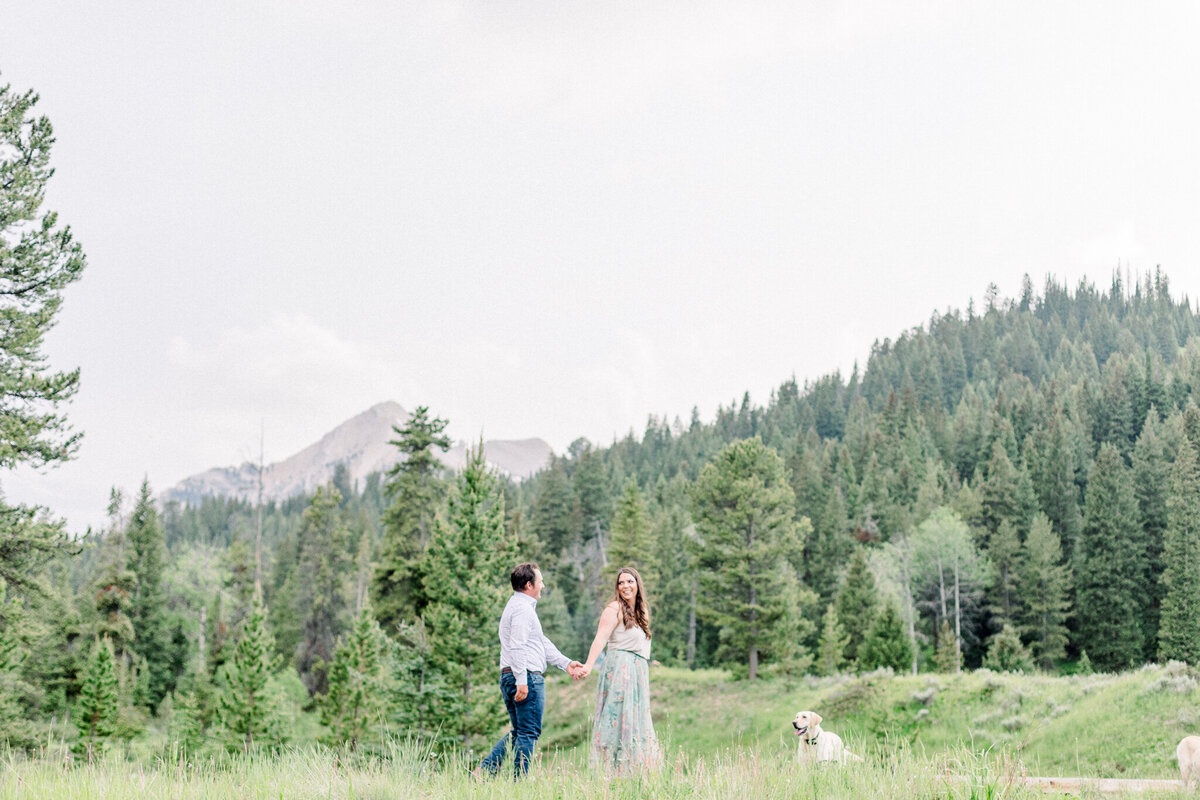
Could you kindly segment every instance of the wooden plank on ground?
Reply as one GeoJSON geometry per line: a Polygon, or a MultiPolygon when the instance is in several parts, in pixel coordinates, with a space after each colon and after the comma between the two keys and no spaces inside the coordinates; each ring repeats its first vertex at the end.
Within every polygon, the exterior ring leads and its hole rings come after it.
{"type": "Polygon", "coordinates": [[[1012,776],[1009,782],[1049,791],[1080,792],[1084,787],[1103,793],[1114,793],[1160,791],[1179,791],[1184,789],[1184,784],[1178,780],[1144,779],[1118,779],[1106,778],[1094,779],[1067,777],[1050,777],[1012,776]]]}

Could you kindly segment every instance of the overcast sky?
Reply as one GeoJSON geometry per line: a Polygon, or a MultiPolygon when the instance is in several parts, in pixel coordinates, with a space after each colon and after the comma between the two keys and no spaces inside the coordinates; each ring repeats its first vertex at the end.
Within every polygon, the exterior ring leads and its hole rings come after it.
{"type": "Polygon", "coordinates": [[[694,405],[705,419],[748,389],[758,403],[791,374],[803,381],[865,361],[872,342],[926,322],[934,309],[963,308],[992,282],[1013,297],[1024,274],[1108,285],[1114,268],[1166,271],[1177,294],[1200,295],[1200,3],[590,2],[71,2],[8,0],[0,6],[0,81],[37,92],[57,134],[48,204],[72,227],[89,256],[85,277],[72,288],[45,349],[56,368],[82,367],[82,388],[67,413],[85,438],[77,460],[43,474],[26,471],[0,477],[8,500],[47,504],[78,529],[101,521],[111,485],[133,491],[145,474],[158,491],[192,473],[255,458],[263,425],[267,462],[285,458],[368,406],[389,399],[448,418],[456,439],[542,437],[560,452],[579,435],[604,444],[655,415],[687,418],[694,405]]]}

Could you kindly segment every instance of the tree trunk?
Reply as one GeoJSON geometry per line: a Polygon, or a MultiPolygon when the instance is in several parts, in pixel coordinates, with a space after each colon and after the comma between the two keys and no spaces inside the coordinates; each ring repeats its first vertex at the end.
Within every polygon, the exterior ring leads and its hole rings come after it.
{"type": "Polygon", "coordinates": [[[944,621],[947,617],[946,591],[944,577],[944,568],[942,562],[940,552],[938,558],[939,582],[939,593],[941,617],[944,621]]]}
{"type": "Polygon", "coordinates": [[[207,609],[206,605],[201,605],[199,612],[199,633],[198,650],[201,660],[201,664],[202,668],[207,669],[206,631],[207,621],[207,609]]]}
{"type": "Polygon", "coordinates": [[[961,645],[961,616],[959,582],[959,561],[956,553],[954,570],[955,622],[956,675],[961,673],[961,664],[962,660],[961,645]]]}
{"type": "Polygon", "coordinates": [[[697,625],[696,612],[696,599],[697,583],[693,577],[690,596],[688,628],[686,651],[686,662],[689,670],[694,669],[694,663],[696,644],[697,625]]]}
{"type": "Polygon", "coordinates": [[[423,662],[417,676],[418,677],[416,690],[417,704],[417,739],[418,743],[424,743],[424,709],[423,692],[425,669],[423,662]]]}
{"type": "Polygon", "coordinates": [[[262,565],[263,503],[264,440],[266,434],[260,430],[260,458],[257,473],[257,526],[255,556],[255,579],[254,584],[256,596],[262,597],[261,569],[262,565]]]}
{"type": "Polygon", "coordinates": [[[756,591],[753,585],[750,588],[750,632],[751,642],[749,650],[749,679],[754,681],[757,677],[758,665],[757,633],[755,627],[756,619],[756,611],[755,607],[756,599],[756,591]]]}
{"type": "Polygon", "coordinates": [[[469,696],[470,692],[471,666],[468,662],[466,668],[463,689],[464,708],[463,711],[463,745],[465,750],[469,743],[470,729],[469,717],[470,711],[469,696]]]}
{"type": "Polygon", "coordinates": [[[749,596],[750,613],[749,618],[749,633],[750,637],[749,660],[749,680],[757,679],[758,663],[757,634],[755,625],[756,621],[756,607],[757,596],[756,587],[754,582],[755,578],[753,547],[755,543],[755,525],[751,521],[748,531],[748,546],[747,551],[750,555],[750,562],[748,570],[749,596]]]}
{"type": "Polygon", "coordinates": [[[904,582],[906,598],[906,613],[908,625],[908,631],[912,653],[912,675],[918,675],[918,650],[915,635],[915,613],[906,550],[901,550],[901,569],[904,582]]]}

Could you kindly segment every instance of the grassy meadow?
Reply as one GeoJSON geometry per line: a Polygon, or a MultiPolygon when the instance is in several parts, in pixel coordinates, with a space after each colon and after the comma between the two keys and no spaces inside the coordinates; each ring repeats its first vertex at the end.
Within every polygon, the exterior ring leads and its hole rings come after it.
{"type": "MultiPolygon", "coordinates": [[[[800,679],[791,688],[777,681],[732,682],[724,672],[656,668],[650,673],[656,728],[669,749],[710,756],[743,748],[770,757],[791,755],[797,745],[789,722],[797,710],[815,710],[824,717],[823,727],[838,733],[857,754],[882,756],[905,744],[918,753],[939,754],[962,748],[975,753],[1005,753],[1022,762],[1031,775],[1130,778],[1176,778],[1175,746],[1184,735],[1200,732],[1199,675],[1187,666],[1174,662],[1166,666],[1150,665],[1129,673],[1057,676],[1003,674],[982,670],[954,675],[891,676],[884,674],[800,679]]],[[[579,746],[587,737],[592,696],[587,687],[556,681],[548,698],[544,740],[559,748],[579,746]]]]}
{"type": "MultiPolygon", "coordinates": [[[[802,679],[790,687],[780,681],[734,682],[723,672],[655,668],[651,674],[656,723],[669,755],[662,774],[646,779],[607,781],[586,769],[586,742],[594,683],[573,684],[564,677],[551,676],[545,730],[531,781],[521,789],[521,798],[797,798],[1016,798],[1042,796],[1040,791],[1008,785],[1006,777],[1019,774],[1097,778],[1175,778],[1174,748],[1179,738],[1200,728],[1197,674],[1180,664],[1120,674],[1053,677],[976,672],[959,675],[892,676],[885,674],[802,679]],[[799,772],[792,762],[796,740],[790,728],[791,715],[803,708],[816,710],[866,763],[799,772]]],[[[153,758],[133,749],[110,753],[93,764],[66,764],[62,758],[31,759],[9,754],[0,770],[0,800],[15,798],[496,798],[513,796],[509,780],[473,782],[466,769],[474,755],[431,756],[429,751],[391,738],[380,756],[353,756],[303,744],[275,756],[183,758],[166,745],[153,758]]]]}

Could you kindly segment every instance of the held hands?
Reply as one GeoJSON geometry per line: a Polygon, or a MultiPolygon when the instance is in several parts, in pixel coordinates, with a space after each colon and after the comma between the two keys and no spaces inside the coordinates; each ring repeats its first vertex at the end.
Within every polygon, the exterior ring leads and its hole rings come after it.
{"type": "Polygon", "coordinates": [[[567,668],[568,674],[576,681],[584,679],[590,674],[590,667],[577,661],[571,661],[567,668]]]}

